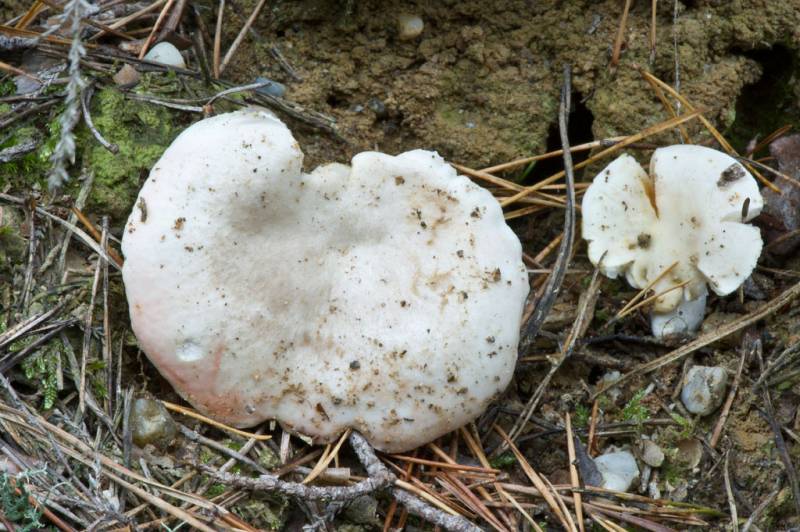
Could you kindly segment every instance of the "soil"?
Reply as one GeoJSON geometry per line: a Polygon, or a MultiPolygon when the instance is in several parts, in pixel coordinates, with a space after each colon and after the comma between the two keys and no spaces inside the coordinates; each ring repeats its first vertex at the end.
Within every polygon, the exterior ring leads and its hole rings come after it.
{"type": "MultiPolygon", "coordinates": [[[[800,126],[800,52],[800,0],[778,1],[699,0],[657,3],[655,47],[651,47],[651,2],[634,2],[628,17],[618,66],[610,66],[624,1],[530,1],[522,0],[413,2],[304,0],[268,3],[222,76],[233,84],[247,84],[262,75],[287,86],[286,99],[335,118],[338,137],[282,114],[306,153],[306,169],[331,161],[346,162],[359,151],[377,150],[393,154],[417,148],[436,150],[448,159],[477,169],[558,148],[557,111],[564,64],[572,66],[573,106],[570,117],[570,139],[573,144],[633,133],[669,118],[655,92],[641,77],[639,67],[653,73],[686,96],[739,150],[785,124],[800,126]],[[396,23],[400,14],[416,14],[425,22],[421,36],[401,41],[396,23]],[[275,59],[271,47],[277,48],[297,75],[292,77],[275,59]]],[[[676,404],[672,425],[647,424],[656,418],[669,420],[683,369],[679,363],[622,385],[616,397],[609,393],[599,401],[601,422],[636,422],[634,427],[599,439],[599,449],[614,444],[635,448],[641,435],[656,440],[668,456],[656,482],[663,496],[729,512],[722,471],[726,451],[740,516],[749,514],[778,486],[780,491],[760,522],[763,530],[781,530],[800,525],[786,480],[785,471],[759,390],[749,388],[761,371],[756,357],[747,358],[743,382],[718,450],[708,450],[708,440],[719,415],[693,419],[676,404]],[[687,439],[702,440],[705,449],[702,460],[694,469],[682,463],[679,450],[687,439]],[[652,392],[636,403],[637,392],[650,386],[652,392]]],[[[624,282],[605,280],[589,336],[612,334],[620,337],[584,346],[555,376],[534,418],[537,425],[520,445],[533,466],[553,479],[566,478],[563,433],[547,433],[569,411],[579,429],[587,425],[590,393],[608,371],[626,372],[669,351],[669,346],[638,341],[649,332],[646,314],[633,314],[610,332],[600,327],[636,294],[624,282]]],[[[94,220],[108,214],[117,237],[149,168],[183,126],[200,116],[124,100],[113,87],[99,87],[90,107],[96,124],[122,151],[112,158],[85,129],[79,130],[77,168],[93,170],[96,183],[85,210],[94,220]]],[[[695,352],[688,363],[724,366],[734,376],[743,348],[756,334],[767,359],[800,340],[800,307],[794,303],[737,338],[728,338],[695,352]]],[[[709,313],[725,323],[749,311],[797,280],[798,258],[766,255],[761,262],[770,269],[760,302],[754,295],[709,299],[709,313]]],[[[552,317],[530,355],[552,354],[574,318],[576,303],[587,282],[586,273],[569,275],[552,317]]],[[[49,154],[45,149],[20,161],[0,166],[0,190],[12,193],[43,191],[49,154]]],[[[540,361],[521,362],[513,385],[498,406],[502,425],[510,426],[549,368],[540,361]]],[[[7,213],[0,221],[0,285],[22,277],[26,241],[11,229],[24,224],[7,213]]],[[[562,230],[561,210],[513,222],[528,254],[535,255],[562,230]]],[[[800,379],[792,375],[771,385],[776,419],[795,434],[800,433],[800,379]]],[[[175,398],[137,350],[133,338],[124,338],[132,379],[160,398],[175,398]]],[[[0,132],[0,149],[28,138],[40,138],[52,149],[56,114],[31,118],[12,132],[0,132]]],[[[256,2],[252,0],[228,0],[222,50],[233,41],[256,2]]],[[[141,84],[152,94],[181,90],[202,91],[201,83],[148,74],[141,84]]],[[[524,175],[521,168],[503,177],[530,183],[559,169],[560,161],[541,163],[524,175]]],[[[257,506],[266,526],[277,527],[285,522],[285,501],[257,506]]],[[[114,331],[127,328],[121,284],[112,280],[112,300],[117,307],[114,331]]],[[[697,120],[686,125],[692,142],[710,142],[710,134],[697,120]]],[[[214,28],[216,3],[195,3],[208,28],[214,28]]],[[[6,20],[26,8],[13,2],[0,6],[0,19],[6,20]]],[[[571,268],[591,272],[581,243],[571,268]]],[[[800,463],[800,443],[788,438],[787,449],[796,466],[800,463]]],[[[655,143],[676,141],[674,132],[651,139],[655,143]]],[[[81,181],[70,182],[65,193],[76,197],[81,181]]],[[[726,517],[710,521],[716,530],[727,525],[726,517]]]]}

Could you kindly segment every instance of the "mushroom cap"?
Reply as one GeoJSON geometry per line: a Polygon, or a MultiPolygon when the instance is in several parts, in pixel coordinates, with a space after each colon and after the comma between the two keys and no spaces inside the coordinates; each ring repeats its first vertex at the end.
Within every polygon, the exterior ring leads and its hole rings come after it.
{"type": "Polygon", "coordinates": [[[683,300],[695,299],[707,293],[707,283],[718,295],[727,295],[740,286],[753,270],[761,251],[762,243],[758,228],[744,223],[758,215],[763,207],[763,201],[755,179],[742,165],[729,155],[709,148],[691,145],[675,145],[656,150],[651,159],[649,176],[630,155],[621,155],[595,177],[582,202],[583,236],[589,242],[588,259],[612,279],[623,273],[632,287],[643,288],[676,262],[676,266],[652,287],[658,294],[687,282],[682,289],[674,289],[655,300],[655,312],[670,312],[683,300]]]}
{"type": "Polygon", "coordinates": [[[455,172],[437,153],[417,150],[393,156],[370,152],[355,155],[350,166],[330,163],[306,174],[301,171],[303,155],[287,127],[268,111],[249,109],[202,120],[181,133],[153,168],[127,224],[122,246],[126,258],[123,270],[133,329],[144,352],[183,397],[204,414],[241,428],[274,418],[288,429],[327,443],[348,426],[359,430],[379,449],[395,452],[417,447],[474,419],[508,383],[515,367],[520,320],[529,285],[519,241],[504,221],[500,207],[491,194],[455,172]]]}

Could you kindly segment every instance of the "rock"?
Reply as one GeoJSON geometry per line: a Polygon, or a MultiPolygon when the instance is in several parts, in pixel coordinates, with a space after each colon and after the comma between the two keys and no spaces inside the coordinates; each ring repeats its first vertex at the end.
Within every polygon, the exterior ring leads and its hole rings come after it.
{"type": "Polygon", "coordinates": [[[424,23],[420,16],[408,14],[400,14],[397,19],[398,35],[399,40],[412,40],[418,37],[422,32],[424,28],[424,23]]]}
{"type": "Polygon", "coordinates": [[[281,98],[286,94],[286,86],[281,83],[262,77],[257,77],[254,83],[267,83],[265,86],[256,89],[256,92],[261,94],[281,98]]]}
{"type": "Polygon", "coordinates": [[[681,399],[684,405],[689,412],[703,416],[710,414],[720,406],[724,398],[728,377],[724,368],[720,367],[694,366],[687,372],[681,394],[681,399]]]}
{"type": "Polygon", "coordinates": [[[676,446],[678,451],[675,459],[689,468],[693,469],[699,465],[703,455],[703,446],[699,440],[692,438],[679,441],[676,446]]]}
{"type": "Polygon", "coordinates": [[[172,44],[164,41],[159,43],[150,49],[144,57],[144,59],[150,61],[170,66],[181,68],[185,68],[185,61],[179,50],[172,44]]]}
{"type": "MultiPolygon", "coordinates": [[[[787,255],[795,250],[800,244],[800,234],[796,234],[800,226],[800,188],[783,178],[776,178],[773,183],[781,191],[778,193],[766,187],[762,191],[765,201],[765,207],[761,217],[764,221],[766,238],[768,251],[778,255],[787,255]]],[[[800,177],[800,135],[781,137],[770,144],[770,154],[777,159],[779,171],[795,179],[800,177]]]]}
{"type": "Polygon", "coordinates": [[[112,78],[115,84],[121,88],[125,89],[129,89],[135,86],[140,81],[140,74],[135,68],[128,64],[125,64],[112,78]]]}
{"type": "Polygon", "coordinates": [[[623,492],[627,491],[631,486],[634,480],[638,478],[639,474],[639,470],[634,456],[628,451],[617,451],[604,454],[595,459],[595,463],[603,478],[603,488],[623,492]]]}
{"type": "Polygon", "coordinates": [[[643,440],[642,456],[642,460],[648,465],[652,467],[659,467],[663,464],[665,456],[661,448],[654,442],[650,440],[643,440]]]}
{"type": "Polygon", "coordinates": [[[151,444],[159,448],[165,448],[175,437],[177,433],[177,428],[170,414],[160,402],[146,398],[137,398],[133,404],[130,416],[130,424],[133,442],[140,447],[151,444]]]}

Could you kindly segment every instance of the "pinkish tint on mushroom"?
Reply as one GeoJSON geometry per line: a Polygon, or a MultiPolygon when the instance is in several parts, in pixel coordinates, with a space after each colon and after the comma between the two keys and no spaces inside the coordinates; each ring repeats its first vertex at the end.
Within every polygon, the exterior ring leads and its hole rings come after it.
{"type": "Polygon", "coordinates": [[[509,383],[516,361],[520,321],[529,286],[519,240],[505,223],[499,204],[488,192],[457,173],[435,152],[416,150],[393,156],[372,152],[357,154],[349,165],[331,163],[303,173],[303,153],[287,127],[270,112],[253,108],[204,119],[182,132],[152,169],[127,223],[122,245],[126,259],[123,272],[133,329],[144,352],[182,397],[202,412],[231,425],[245,428],[275,418],[287,429],[321,443],[333,440],[346,428],[357,429],[382,451],[405,451],[432,440],[476,418],[509,383]]]}
{"type": "Polygon", "coordinates": [[[649,287],[658,295],[652,306],[651,325],[654,336],[662,337],[696,331],[702,322],[709,287],[720,296],[731,294],[750,276],[761,252],[762,242],[759,229],[746,223],[759,214],[763,206],[763,200],[754,177],[733,157],[709,148],[692,145],[675,145],[655,150],[650,162],[649,174],[629,155],[621,155],[597,175],[588,189],[582,202],[583,236],[589,243],[588,254],[591,262],[611,279],[623,274],[631,286],[641,289],[649,287]]]}

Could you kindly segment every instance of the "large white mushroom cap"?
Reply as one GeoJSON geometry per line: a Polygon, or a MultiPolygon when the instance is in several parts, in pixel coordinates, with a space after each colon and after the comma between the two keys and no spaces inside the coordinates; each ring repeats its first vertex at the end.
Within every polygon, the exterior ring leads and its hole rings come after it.
{"type": "Polygon", "coordinates": [[[759,229],[745,223],[760,213],[763,203],[756,181],[742,165],[729,155],[709,148],[691,145],[675,145],[656,150],[651,159],[649,176],[629,154],[620,156],[595,177],[582,202],[583,236],[589,243],[588,253],[591,263],[599,264],[602,272],[612,278],[624,273],[632,287],[644,288],[675,262],[676,266],[653,286],[655,292],[660,293],[687,282],[685,288],[672,290],[656,300],[654,306],[655,312],[670,312],[682,302],[699,298],[707,293],[707,285],[719,295],[726,295],[738,288],[754,269],[762,248],[759,229]]]}
{"type": "Polygon", "coordinates": [[[417,150],[393,156],[369,152],[354,156],[351,166],[331,163],[305,175],[301,168],[303,155],[287,127],[269,112],[250,109],[201,120],[182,133],[153,168],[127,224],[122,246],[126,258],[123,273],[134,331],[145,353],[184,398],[211,417],[240,427],[275,418],[287,428],[326,443],[349,426],[361,431],[376,447],[389,451],[407,450],[427,442],[474,419],[508,383],[515,367],[520,320],[529,287],[518,239],[506,225],[496,199],[451,168],[437,153],[417,150]]]}

